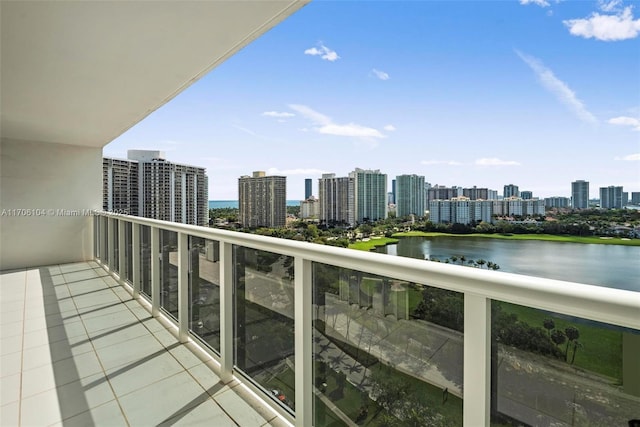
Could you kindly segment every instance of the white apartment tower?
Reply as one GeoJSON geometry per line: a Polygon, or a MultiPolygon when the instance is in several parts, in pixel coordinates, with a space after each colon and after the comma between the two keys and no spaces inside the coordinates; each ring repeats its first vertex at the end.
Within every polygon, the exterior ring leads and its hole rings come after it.
{"type": "Polygon", "coordinates": [[[329,225],[355,225],[354,204],[354,179],[350,177],[336,177],[334,173],[325,174],[318,180],[319,186],[319,222],[329,225]]]}
{"type": "Polygon", "coordinates": [[[425,176],[412,175],[401,175],[396,177],[396,206],[397,218],[413,215],[420,217],[424,216],[426,207],[425,202],[425,176]]]}
{"type": "Polygon", "coordinates": [[[239,191],[239,220],[242,226],[251,228],[260,227],[278,228],[286,226],[286,176],[266,176],[265,171],[255,171],[252,176],[243,176],[238,179],[239,191]]]}
{"type": "Polygon", "coordinates": [[[355,221],[358,223],[386,219],[387,215],[387,175],[382,173],[378,170],[366,170],[357,168],[348,175],[354,180],[355,221]]]}
{"type": "Polygon", "coordinates": [[[165,159],[164,152],[152,150],[128,150],[128,160],[103,158],[103,210],[125,213],[156,219],[202,226],[208,225],[208,179],[204,168],[170,162],[165,159]]]}

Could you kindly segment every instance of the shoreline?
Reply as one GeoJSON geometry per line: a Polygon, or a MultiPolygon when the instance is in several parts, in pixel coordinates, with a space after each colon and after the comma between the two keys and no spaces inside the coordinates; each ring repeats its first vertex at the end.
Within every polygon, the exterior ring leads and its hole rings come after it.
{"type": "Polygon", "coordinates": [[[438,237],[442,236],[447,237],[487,238],[510,240],[533,240],[559,242],[587,244],[600,244],[629,246],[640,246],[640,239],[627,239],[616,237],[601,237],[591,236],[587,237],[543,234],[483,234],[479,233],[463,234],[458,234],[435,232],[410,231],[408,232],[399,232],[392,235],[393,238],[413,237],[438,237]]]}

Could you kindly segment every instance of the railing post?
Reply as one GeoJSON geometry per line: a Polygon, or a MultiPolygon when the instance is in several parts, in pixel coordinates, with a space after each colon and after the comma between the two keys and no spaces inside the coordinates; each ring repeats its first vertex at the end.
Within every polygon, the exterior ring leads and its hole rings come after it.
{"type": "Polygon", "coordinates": [[[313,385],[312,330],[312,262],[299,257],[295,257],[294,264],[294,323],[295,337],[294,341],[295,349],[295,425],[301,427],[313,425],[313,385]]]}
{"type": "Polygon", "coordinates": [[[119,282],[122,287],[125,283],[126,277],[126,269],[125,244],[125,221],[118,219],[114,219],[118,224],[118,272],[119,282]]]}
{"type": "Polygon", "coordinates": [[[490,419],[491,356],[491,300],[483,296],[465,293],[464,298],[464,361],[463,365],[464,381],[463,426],[489,426],[490,419]]]}
{"type": "Polygon", "coordinates": [[[188,285],[189,261],[188,234],[178,232],[178,237],[178,309],[179,340],[183,343],[188,341],[189,319],[189,298],[188,285]]]}
{"type": "Polygon", "coordinates": [[[105,216],[101,216],[99,221],[100,245],[101,245],[100,250],[100,259],[102,264],[108,269],[108,264],[107,259],[108,261],[107,246],[107,236],[105,224],[106,224],[109,218],[105,216]]]}
{"type": "Polygon", "coordinates": [[[221,370],[220,377],[223,384],[231,381],[233,372],[234,338],[233,307],[233,268],[234,264],[233,255],[233,244],[225,242],[220,242],[220,252],[221,256],[220,263],[221,268],[220,275],[220,340],[221,370]]]}
{"type": "Polygon", "coordinates": [[[107,249],[108,257],[107,255],[108,263],[108,268],[109,272],[113,272],[115,265],[115,258],[114,235],[114,221],[111,217],[107,217],[107,249]]]}
{"type": "Polygon", "coordinates": [[[151,241],[151,289],[152,311],[152,316],[156,318],[159,314],[160,300],[160,259],[159,234],[160,230],[156,227],[150,227],[151,241]]]}
{"type": "Polygon", "coordinates": [[[131,249],[132,263],[132,275],[133,295],[133,299],[138,298],[140,291],[140,249],[140,225],[136,223],[132,223],[132,245],[131,249]]]}

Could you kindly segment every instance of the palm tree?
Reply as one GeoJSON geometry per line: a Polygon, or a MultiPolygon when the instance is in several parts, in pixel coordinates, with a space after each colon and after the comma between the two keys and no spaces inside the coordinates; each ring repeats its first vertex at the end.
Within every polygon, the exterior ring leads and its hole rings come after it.
{"type": "Polygon", "coordinates": [[[461,265],[466,261],[466,257],[463,255],[462,254],[459,258],[461,265]]]}
{"type": "Polygon", "coordinates": [[[565,351],[565,358],[568,362],[568,355],[569,343],[574,342],[574,357],[575,359],[575,353],[577,346],[577,345],[574,341],[577,341],[580,335],[578,329],[572,326],[568,326],[570,327],[565,328],[565,333],[568,339],[567,344],[565,351]]]}
{"type": "Polygon", "coordinates": [[[544,328],[548,330],[549,336],[550,338],[551,336],[551,329],[552,331],[555,327],[555,324],[552,318],[546,318],[545,320],[544,318],[543,324],[544,328]]]}
{"type": "Polygon", "coordinates": [[[554,330],[551,334],[550,336],[552,341],[558,346],[562,344],[566,341],[566,337],[564,333],[560,330],[554,330]]]}
{"type": "Polygon", "coordinates": [[[455,256],[453,256],[450,258],[453,263],[456,263],[454,262],[458,261],[458,257],[454,255],[455,256]]]}
{"type": "Polygon", "coordinates": [[[483,265],[487,263],[485,260],[481,259],[480,259],[476,261],[476,265],[477,263],[481,269],[483,265]]]}

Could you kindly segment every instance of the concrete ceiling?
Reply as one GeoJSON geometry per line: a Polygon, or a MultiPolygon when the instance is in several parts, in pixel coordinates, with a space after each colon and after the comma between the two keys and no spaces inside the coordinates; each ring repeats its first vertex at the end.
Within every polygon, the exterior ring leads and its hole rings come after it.
{"type": "Polygon", "coordinates": [[[1,1],[0,94],[1,136],[8,139],[61,143],[94,147],[104,146],[168,101],[216,66],[303,6],[308,0],[180,1],[1,1]]]}

